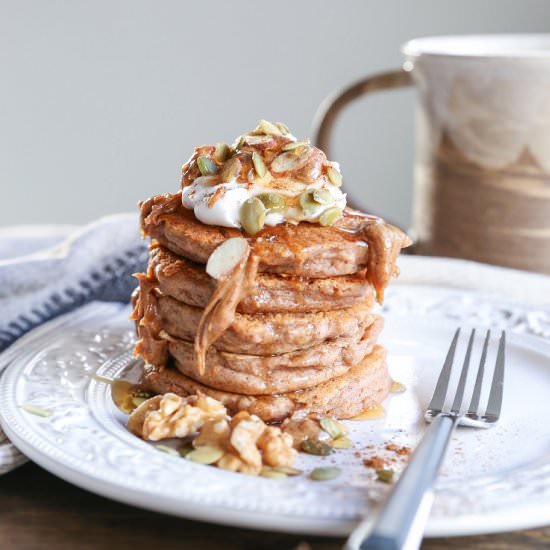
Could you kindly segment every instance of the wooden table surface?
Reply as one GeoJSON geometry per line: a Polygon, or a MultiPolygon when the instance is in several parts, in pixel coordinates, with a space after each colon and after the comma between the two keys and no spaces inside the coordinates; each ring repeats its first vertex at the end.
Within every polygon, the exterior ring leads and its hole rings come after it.
{"type": "MultiPolygon", "coordinates": [[[[30,463],[0,478],[0,546],[1,550],[22,549],[100,549],[133,550],[152,549],[167,550],[171,549],[286,550],[336,550],[342,547],[342,539],[287,535],[233,528],[184,520],[135,508],[106,499],[75,487],[55,477],[34,464],[30,463]]],[[[483,549],[488,550],[533,548],[537,549],[550,548],[550,527],[541,529],[497,535],[450,539],[433,539],[425,542],[422,547],[427,550],[458,549],[483,549]]]]}

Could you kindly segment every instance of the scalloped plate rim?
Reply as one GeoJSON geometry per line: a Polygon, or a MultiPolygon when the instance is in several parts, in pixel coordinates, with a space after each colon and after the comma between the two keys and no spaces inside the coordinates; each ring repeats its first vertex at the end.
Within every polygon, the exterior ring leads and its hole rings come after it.
{"type": "MultiPolygon", "coordinates": [[[[153,505],[146,500],[152,496],[145,491],[123,485],[118,486],[96,476],[90,475],[68,465],[62,464],[53,457],[39,450],[20,433],[27,431],[23,425],[21,430],[12,429],[10,421],[16,420],[9,408],[8,400],[1,400],[0,405],[0,422],[9,438],[28,456],[37,463],[54,474],[78,486],[99,494],[131,505],[203,521],[209,521],[243,527],[289,532],[328,535],[345,535],[356,522],[339,519],[333,520],[326,518],[296,518],[291,516],[261,512],[251,512],[240,510],[231,510],[226,507],[200,503],[192,500],[186,502],[170,497],[166,503],[157,502],[153,505]]],[[[496,515],[496,521],[488,522],[486,515],[463,515],[450,522],[448,517],[432,518],[429,523],[426,535],[431,537],[440,536],[461,536],[500,532],[535,527],[550,523],[550,510],[548,499],[544,500],[545,506],[535,501],[531,501],[520,510],[498,511],[496,515]]],[[[524,342],[528,348],[550,356],[550,341],[526,334],[512,336],[512,341],[524,342]]],[[[16,365],[21,365],[20,361],[15,361],[0,379],[0,390],[16,386],[16,365]]],[[[422,284],[421,291],[433,290],[435,294],[440,293],[461,294],[461,289],[436,287],[432,290],[422,284]]],[[[467,291],[468,295],[476,295],[485,300],[495,301],[495,297],[486,294],[467,291]]],[[[401,285],[395,288],[399,291],[420,287],[401,285]]],[[[500,304],[514,304],[514,302],[506,300],[500,304]]],[[[528,311],[532,308],[515,304],[528,311]]],[[[549,311],[543,307],[539,311],[549,311]]]]}

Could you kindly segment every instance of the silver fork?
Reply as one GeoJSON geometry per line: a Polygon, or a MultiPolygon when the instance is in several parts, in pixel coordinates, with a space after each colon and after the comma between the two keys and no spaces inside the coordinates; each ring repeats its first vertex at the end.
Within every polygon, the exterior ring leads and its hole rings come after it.
{"type": "Polygon", "coordinates": [[[475,328],[471,332],[455,396],[450,408],[445,405],[460,329],[457,329],[450,346],[431,401],[425,413],[425,419],[430,425],[389,497],[373,523],[368,517],[354,529],[345,546],[345,550],[411,550],[419,548],[433,500],[433,486],[441,465],[453,431],[458,425],[476,428],[490,428],[496,424],[500,416],[502,403],[505,359],[505,332],[501,333],[487,406],[482,415],[480,403],[486,360],[490,339],[490,330],[486,334],[473,391],[468,409],[463,409],[464,396],[475,333],[475,328]]]}

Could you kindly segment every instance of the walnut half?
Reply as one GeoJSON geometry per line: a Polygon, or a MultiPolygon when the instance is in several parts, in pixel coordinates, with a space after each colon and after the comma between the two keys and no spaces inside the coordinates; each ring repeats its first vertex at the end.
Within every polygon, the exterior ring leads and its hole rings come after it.
{"type": "Polygon", "coordinates": [[[218,401],[207,396],[199,395],[184,398],[172,393],[167,394],[149,399],[136,408],[129,417],[128,426],[133,433],[147,440],[154,441],[170,438],[182,438],[194,433],[202,427],[206,421],[224,419],[227,411],[224,406],[218,401]]]}
{"type": "MultiPolygon", "coordinates": [[[[151,397],[133,411],[128,420],[128,427],[135,434],[147,440],[154,441],[170,438],[183,438],[198,433],[193,442],[194,448],[211,447],[223,451],[223,456],[216,461],[216,465],[222,469],[254,475],[258,475],[264,466],[275,467],[287,467],[293,464],[297,454],[293,446],[293,437],[277,427],[268,426],[258,417],[242,411],[230,419],[224,406],[217,400],[201,395],[191,396],[184,398],[172,393],[151,397]]],[[[193,460],[193,453],[189,453],[189,459],[193,460]]]]}

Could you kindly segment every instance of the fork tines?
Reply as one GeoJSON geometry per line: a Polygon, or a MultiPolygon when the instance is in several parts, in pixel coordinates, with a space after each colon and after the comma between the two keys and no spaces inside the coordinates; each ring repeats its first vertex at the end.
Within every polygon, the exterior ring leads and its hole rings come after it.
{"type": "Polygon", "coordinates": [[[491,338],[490,329],[486,332],[475,380],[475,384],[467,411],[463,411],[464,394],[468,378],[469,368],[475,338],[476,330],[471,330],[454,399],[450,407],[445,406],[446,399],[458,342],[461,331],[460,327],[455,333],[449,349],[432,398],[425,415],[427,422],[439,415],[443,414],[457,418],[460,424],[476,427],[488,427],[495,424],[499,418],[502,404],[505,360],[505,331],[501,333],[487,405],[482,415],[480,405],[486,361],[491,338]]]}

